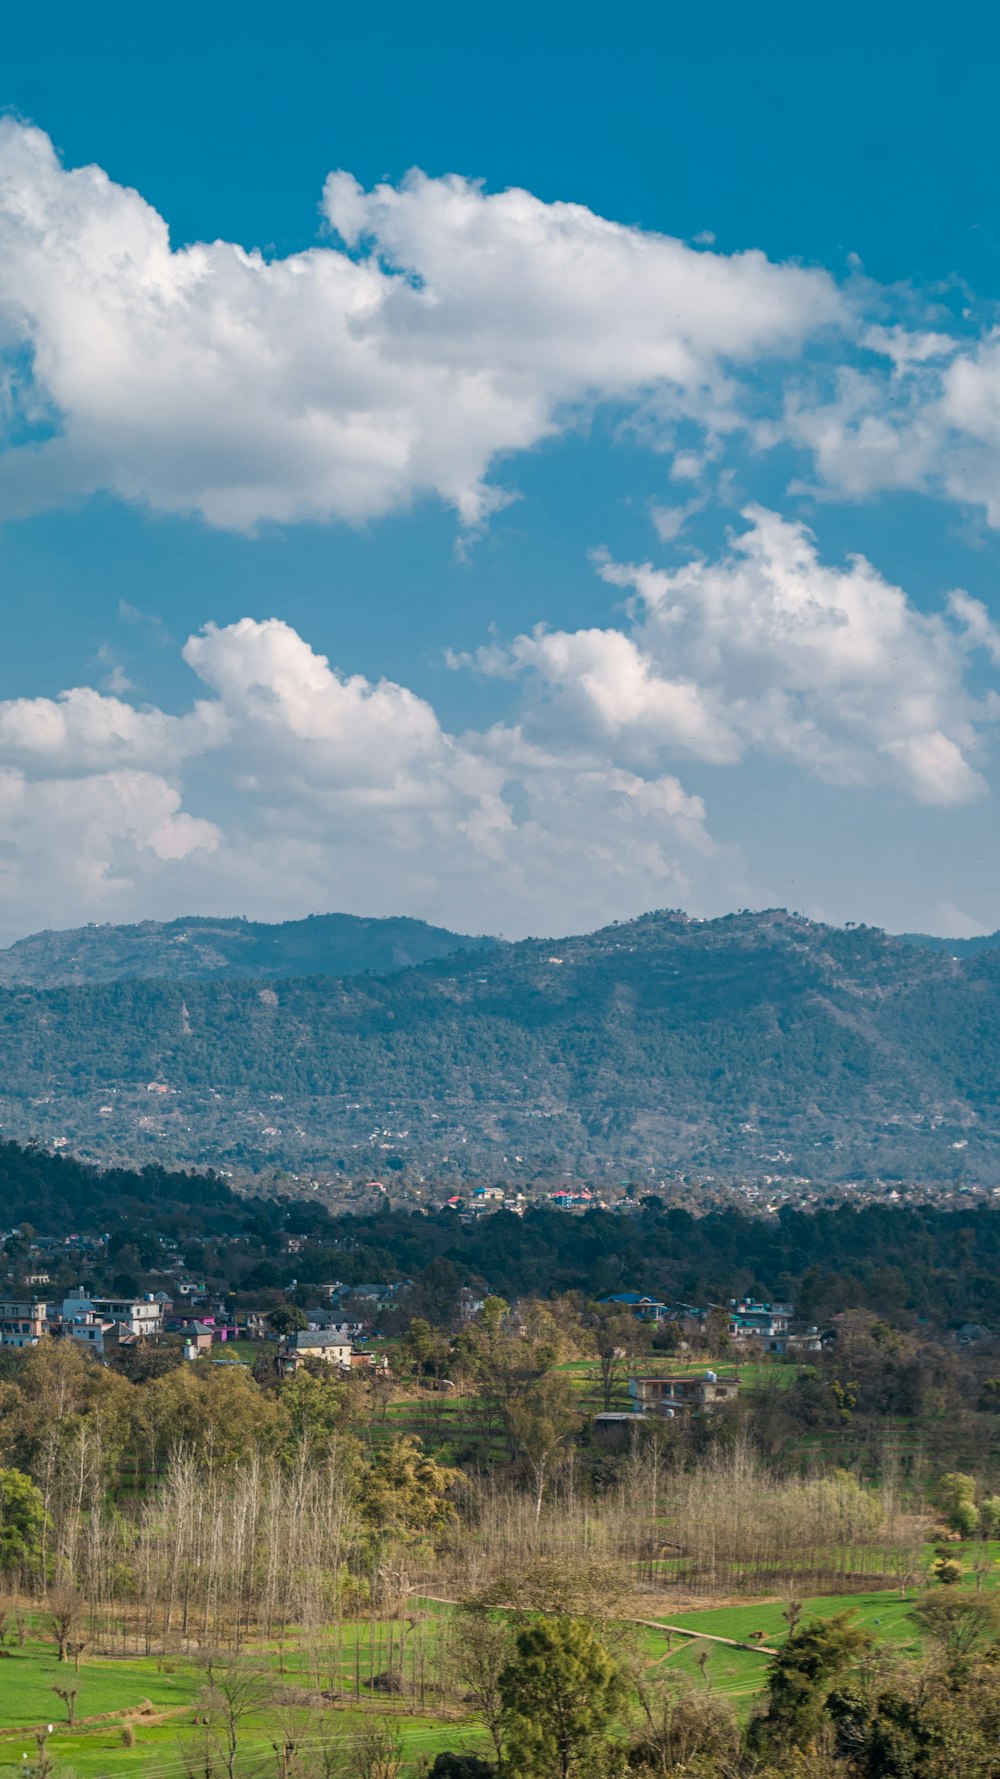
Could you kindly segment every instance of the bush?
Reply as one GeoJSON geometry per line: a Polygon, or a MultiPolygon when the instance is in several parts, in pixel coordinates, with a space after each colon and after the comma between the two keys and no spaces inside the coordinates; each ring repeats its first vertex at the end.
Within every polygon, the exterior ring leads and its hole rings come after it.
{"type": "Polygon", "coordinates": [[[496,1769],[491,1763],[473,1754],[445,1751],[440,1751],[429,1769],[428,1779],[494,1779],[496,1769]]]}

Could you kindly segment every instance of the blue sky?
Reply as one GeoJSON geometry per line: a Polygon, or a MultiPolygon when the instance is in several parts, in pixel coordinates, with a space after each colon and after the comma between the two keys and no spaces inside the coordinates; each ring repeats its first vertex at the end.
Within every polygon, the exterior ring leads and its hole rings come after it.
{"type": "Polygon", "coordinates": [[[508,6],[500,17],[453,6],[259,9],[178,5],[168,17],[105,5],[97,22],[66,5],[7,25],[0,86],[0,573],[6,621],[0,672],[0,931],[207,910],[278,918],[322,908],[411,913],[474,930],[558,932],[668,904],[704,913],[777,902],[819,916],[960,933],[1000,927],[996,795],[1000,489],[1000,244],[992,83],[998,26],[986,7],[845,6],[833,18],[796,7],[508,6]]]}

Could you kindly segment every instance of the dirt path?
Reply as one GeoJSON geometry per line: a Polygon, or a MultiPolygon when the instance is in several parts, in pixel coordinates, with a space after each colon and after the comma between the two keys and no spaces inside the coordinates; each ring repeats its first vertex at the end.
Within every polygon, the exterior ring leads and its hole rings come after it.
{"type": "MultiPolygon", "coordinates": [[[[715,1634],[644,1618],[624,1617],[619,1622],[635,1624],[693,1640],[700,1640],[770,1656],[779,1653],[776,1647],[760,1642],[747,1642],[715,1634]]],[[[415,1599],[455,1606],[460,1605],[460,1601],[421,1593],[410,1596],[415,1599]]],[[[512,1611],[516,1608],[500,1603],[494,1603],[497,1610],[512,1611]]]]}

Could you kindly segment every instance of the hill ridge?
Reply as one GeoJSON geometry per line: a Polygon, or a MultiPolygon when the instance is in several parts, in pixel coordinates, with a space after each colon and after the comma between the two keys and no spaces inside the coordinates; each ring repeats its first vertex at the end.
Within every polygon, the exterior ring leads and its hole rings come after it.
{"type": "Polygon", "coordinates": [[[393,1168],[436,1177],[672,1177],[839,1180],[878,1177],[1000,1182],[1000,952],[962,957],[914,946],[872,927],[836,928],[778,909],[702,921],[667,909],[589,933],[458,952],[390,973],[347,976],[218,974],[197,979],[127,978],[80,986],[0,988],[0,1124],[5,1135],[65,1142],[87,1157],[310,1169],[356,1175],[393,1168]]]}

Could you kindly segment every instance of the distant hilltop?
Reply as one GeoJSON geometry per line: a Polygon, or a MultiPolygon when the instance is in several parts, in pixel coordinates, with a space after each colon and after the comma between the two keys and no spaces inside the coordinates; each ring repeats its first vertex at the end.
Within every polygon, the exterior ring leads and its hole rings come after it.
{"type": "Polygon", "coordinates": [[[256,922],[240,917],[181,917],[165,923],[151,920],[131,925],[93,925],[62,931],[42,931],[0,950],[0,987],[55,987],[93,984],[128,979],[194,980],[217,977],[288,978],[298,976],[351,976],[369,972],[386,974],[454,954],[499,944],[495,939],[465,936],[408,917],[370,918],[332,912],[279,923],[256,922]]]}

